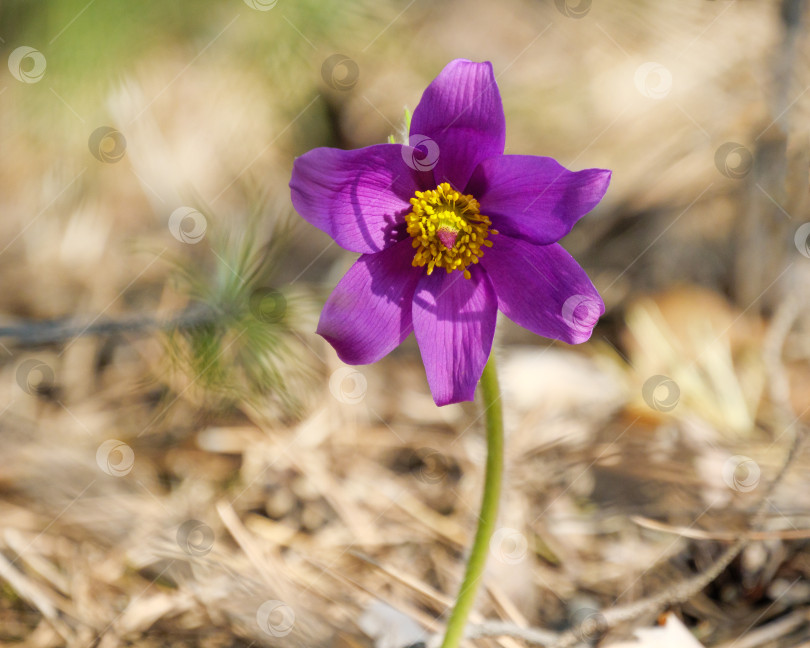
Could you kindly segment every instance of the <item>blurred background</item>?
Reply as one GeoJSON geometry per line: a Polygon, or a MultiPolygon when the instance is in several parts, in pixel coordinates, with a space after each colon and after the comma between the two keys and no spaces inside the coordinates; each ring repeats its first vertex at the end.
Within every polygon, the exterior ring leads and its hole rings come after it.
{"type": "MultiPolygon", "coordinates": [[[[656,594],[707,568],[729,543],[752,528],[755,511],[764,506],[756,538],[708,588],[669,610],[689,632],[666,646],[810,646],[809,456],[801,450],[776,489],[769,490],[810,410],[810,347],[805,299],[810,287],[810,92],[809,18],[801,0],[685,0],[675,3],[622,0],[385,1],[355,0],[139,0],[2,0],[0,12],[0,201],[0,644],[31,646],[408,646],[440,633],[475,526],[486,450],[477,403],[434,407],[413,338],[373,367],[345,367],[314,330],[322,300],[354,259],[293,213],[288,187],[293,158],[316,146],[363,147],[396,135],[427,84],[454,58],[492,61],[507,115],[507,152],[552,156],[571,169],[600,167],[614,170],[608,196],[562,242],[593,278],[608,307],[590,342],[575,348],[539,338],[503,320],[496,336],[507,418],[507,486],[476,618],[578,633],[582,645],[665,646],[656,608],[605,633],[600,610],[656,594]]],[[[523,639],[505,637],[470,641],[470,645],[516,647],[523,639]]]]}

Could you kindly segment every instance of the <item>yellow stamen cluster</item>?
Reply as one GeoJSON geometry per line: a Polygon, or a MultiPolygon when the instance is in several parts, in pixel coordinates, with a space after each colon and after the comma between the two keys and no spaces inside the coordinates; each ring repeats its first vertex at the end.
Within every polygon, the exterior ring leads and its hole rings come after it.
{"type": "Polygon", "coordinates": [[[471,195],[464,195],[456,191],[447,183],[442,183],[433,190],[415,192],[415,196],[410,199],[413,209],[406,217],[407,231],[413,239],[412,245],[416,250],[412,265],[416,267],[428,266],[426,274],[432,274],[434,267],[445,268],[448,273],[457,270],[463,271],[465,279],[470,279],[471,275],[467,267],[478,262],[483,255],[483,247],[492,247],[493,243],[487,239],[490,234],[498,234],[496,230],[490,229],[491,221],[487,216],[480,214],[478,201],[471,195]]]}

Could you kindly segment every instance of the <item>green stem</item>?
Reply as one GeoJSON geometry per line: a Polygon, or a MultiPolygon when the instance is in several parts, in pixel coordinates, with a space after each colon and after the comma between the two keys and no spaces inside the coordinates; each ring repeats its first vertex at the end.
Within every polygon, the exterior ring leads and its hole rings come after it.
{"type": "Polygon", "coordinates": [[[494,357],[492,353],[483,371],[480,383],[485,409],[487,440],[487,456],[485,480],[479,521],[472,549],[468,561],[464,578],[457,597],[455,606],[448,622],[442,648],[457,648],[463,637],[467,619],[474,602],[487,560],[490,541],[496,526],[501,489],[503,469],[504,430],[501,397],[494,357]]]}

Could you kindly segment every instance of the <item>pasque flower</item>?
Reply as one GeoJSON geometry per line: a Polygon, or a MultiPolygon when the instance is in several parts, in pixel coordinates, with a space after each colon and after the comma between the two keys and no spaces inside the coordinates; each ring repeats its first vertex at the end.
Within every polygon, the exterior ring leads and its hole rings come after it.
{"type": "Polygon", "coordinates": [[[575,344],[586,341],[605,307],[588,276],[557,242],[603,198],[612,174],[600,168],[571,172],[549,157],[505,154],[505,115],[491,64],[455,59],[429,84],[412,116],[409,144],[382,144],[349,151],[318,147],[296,159],[290,183],[293,205],[306,221],[330,235],[341,247],[361,255],[329,296],[320,318],[317,332],[330,342],[344,362],[357,365],[375,362],[396,348],[413,331],[419,346],[432,394],[437,406],[471,399],[491,350],[498,310],[519,325],[539,335],[575,344]]]}

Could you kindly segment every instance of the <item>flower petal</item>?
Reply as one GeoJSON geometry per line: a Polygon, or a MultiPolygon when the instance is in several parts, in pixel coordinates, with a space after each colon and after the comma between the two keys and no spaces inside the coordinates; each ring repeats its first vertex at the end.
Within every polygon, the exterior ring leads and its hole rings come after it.
{"type": "Polygon", "coordinates": [[[479,63],[458,59],[449,63],[427,88],[413,113],[410,130],[410,144],[415,147],[423,143],[423,137],[431,138],[438,146],[438,156],[435,160],[434,173],[436,184],[447,181],[458,190],[464,190],[473,171],[480,161],[493,156],[502,154],[505,146],[505,119],[501,99],[490,62],[479,63]]]}
{"type": "Polygon", "coordinates": [[[569,171],[552,158],[535,156],[507,155],[483,160],[474,171],[466,190],[481,203],[481,211],[492,219],[493,227],[507,235],[544,245],[558,241],[569,232],[577,220],[594,208],[604,196],[611,178],[611,172],[603,169],[588,169],[575,172],[569,171]]]}
{"type": "Polygon", "coordinates": [[[326,302],[319,321],[317,332],[333,346],[341,360],[348,364],[366,364],[375,362],[392,351],[408,336],[412,329],[411,303],[416,285],[423,272],[421,268],[412,268],[413,250],[410,237],[379,253],[361,256],[339,282],[326,302]]]}
{"type": "Polygon", "coordinates": [[[493,247],[487,249],[481,261],[495,289],[500,310],[517,324],[539,335],[575,344],[588,340],[597,321],[604,312],[604,303],[585,272],[559,244],[540,246],[500,234],[493,237],[493,247]]]}
{"type": "Polygon", "coordinates": [[[413,157],[412,150],[399,144],[383,144],[350,151],[328,148],[318,148],[308,152],[295,160],[290,186],[293,205],[298,213],[311,224],[330,235],[340,246],[351,251],[363,253],[379,252],[405,236],[403,216],[412,208],[409,201],[416,190],[430,185],[432,178],[407,166],[404,159],[413,157]]]}
{"type": "Polygon", "coordinates": [[[425,367],[429,386],[435,402],[439,406],[473,399],[475,389],[491,350],[497,315],[497,299],[487,276],[480,268],[473,268],[472,278],[468,280],[458,271],[449,274],[438,269],[431,275],[424,274],[417,286],[413,302],[413,318],[414,330],[425,367]]]}

